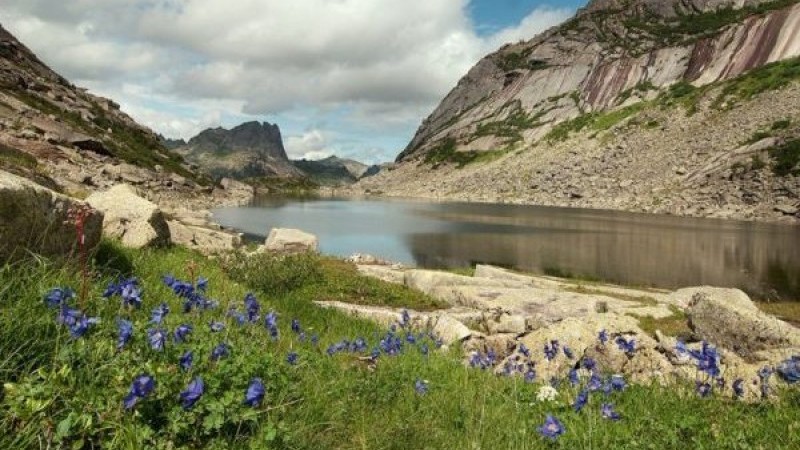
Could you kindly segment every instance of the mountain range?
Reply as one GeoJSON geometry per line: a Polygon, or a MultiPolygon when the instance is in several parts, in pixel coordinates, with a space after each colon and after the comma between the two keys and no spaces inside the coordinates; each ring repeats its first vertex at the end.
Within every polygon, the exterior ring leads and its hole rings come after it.
{"type": "Polygon", "coordinates": [[[411,142],[398,156],[396,168],[359,183],[358,189],[391,195],[618,209],[717,217],[791,219],[800,207],[800,141],[800,6],[796,0],[594,0],[568,21],[532,39],[505,45],[476,64],[422,123],[411,142]]]}

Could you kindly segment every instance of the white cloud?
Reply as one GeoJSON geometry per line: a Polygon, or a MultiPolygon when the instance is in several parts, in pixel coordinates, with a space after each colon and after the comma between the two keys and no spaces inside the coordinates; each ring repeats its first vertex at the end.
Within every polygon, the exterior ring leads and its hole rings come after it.
{"type": "MultiPolygon", "coordinates": [[[[518,25],[483,38],[477,34],[468,16],[468,0],[304,0],[137,0],[4,0],[0,7],[0,20],[45,61],[73,82],[114,98],[127,112],[165,135],[189,137],[200,128],[231,117],[281,117],[303,109],[309,112],[341,111],[341,124],[364,135],[365,131],[410,132],[480,57],[504,43],[528,38],[570,16],[568,9],[538,8],[518,25]]],[[[336,135],[323,135],[328,144],[322,146],[312,132],[290,137],[296,155],[321,155],[333,150],[335,139],[347,138],[347,131],[337,130],[336,135]]]]}
{"type": "Polygon", "coordinates": [[[287,154],[290,159],[303,159],[316,160],[325,158],[335,154],[329,147],[329,141],[321,130],[315,129],[306,132],[301,135],[289,136],[284,138],[287,154]]]}

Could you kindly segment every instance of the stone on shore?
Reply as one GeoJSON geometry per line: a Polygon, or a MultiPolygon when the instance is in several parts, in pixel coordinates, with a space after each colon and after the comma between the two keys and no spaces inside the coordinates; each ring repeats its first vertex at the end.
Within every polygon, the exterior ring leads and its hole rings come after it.
{"type": "Polygon", "coordinates": [[[743,292],[734,289],[697,291],[693,296],[688,309],[689,324],[693,331],[703,339],[734,352],[746,360],[751,361],[758,359],[757,353],[766,350],[794,347],[800,347],[800,329],[761,311],[743,292]]]}
{"type": "Polygon", "coordinates": [[[282,253],[291,253],[314,252],[318,252],[318,239],[315,235],[295,229],[273,228],[269,234],[264,247],[266,251],[282,253]]]}
{"type": "Polygon", "coordinates": [[[119,239],[124,246],[134,248],[155,247],[168,245],[171,241],[170,229],[162,212],[157,205],[139,196],[131,186],[124,184],[119,184],[104,192],[94,193],[86,199],[87,203],[104,213],[103,231],[106,236],[119,239]]]}
{"type": "Polygon", "coordinates": [[[457,286],[473,286],[506,288],[517,288],[526,287],[522,282],[511,280],[499,280],[466,276],[443,272],[430,270],[410,270],[405,273],[405,284],[409,287],[416,289],[424,293],[429,294],[433,293],[436,287],[457,286]]]}
{"type": "Polygon", "coordinates": [[[210,254],[221,253],[234,250],[240,247],[242,243],[241,236],[236,234],[225,231],[212,229],[205,226],[184,223],[175,220],[167,221],[169,227],[172,243],[182,245],[188,248],[195,249],[206,255],[210,254]]]}
{"type": "MultiPolygon", "coordinates": [[[[87,206],[85,202],[62,195],[19,176],[0,170],[0,261],[19,258],[29,252],[49,256],[65,257],[75,250],[77,240],[75,224],[69,223],[67,213],[70,208],[87,206]]],[[[102,233],[103,212],[91,209],[84,223],[84,241],[87,249],[94,249],[100,241],[102,233]]]]}

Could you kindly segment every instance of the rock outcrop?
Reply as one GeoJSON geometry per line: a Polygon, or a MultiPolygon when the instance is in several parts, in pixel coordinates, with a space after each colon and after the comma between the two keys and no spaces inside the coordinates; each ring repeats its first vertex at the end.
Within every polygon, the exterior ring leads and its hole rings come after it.
{"type": "Polygon", "coordinates": [[[170,230],[164,215],[157,205],[139,196],[130,185],[120,184],[106,191],[93,194],[87,198],[86,202],[94,208],[104,213],[103,232],[106,236],[120,240],[123,245],[133,248],[156,247],[165,246],[171,243],[170,230]]]}
{"type": "Polygon", "coordinates": [[[172,150],[216,177],[228,177],[237,179],[267,177],[302,177],[303,173],[292,165],[287,156],[278,125],[269,123],[247,122],[228,130],[221,127],[205,130],[188,141],[186,145],[173,148],[172,150]]]}
{"type": "Polygon", "coordinates": [[[389,195],[642,211],[696,216],[797,221],[800,202],[800,161],[787,157],[800,143],[800,118],[796,106],[800,98],[800,26],[800,4],[782,1],[747,1],[712,0],[704,2],[634,0],[630,2],[596,0],[569,21],[529,41],[506,45],[477,63],[423,123],[392,169],[358,182],[353,191],[389,195]]]}
{"type": "MultiPolygon", "coordinates": [[[[88,206],[84,202],[59,194],[26,179],[4,171],[0,171],[0,261],[6,261],[24,256],[31,253],[52,257],[68,257],[76,253],[78,239],[75,221],[69,218],[69,213],[88,206]]],[[[84,242],[86,250],[92,250],[99,244],[102,232],[103,212],[89,209],[83,223],[84,242]]]]}
{"type": "Polygon", "coordinates": [[[305,173],[314,182],[323,186],[334,186],[348,185],[354,183],[364,175],[370,167],[357,161],[350,159],[345,159],[334,156],[331,156],[320,160],[307,160],[305,159],[292,161],[293,165],[305,173]]]}
{"type": "Polygon", "coordinates": [[[315,235],[294,229],[272,228],[265,242],[264,249],[269,252],[288,253],[318,252],[318,239],[315,235]]]}

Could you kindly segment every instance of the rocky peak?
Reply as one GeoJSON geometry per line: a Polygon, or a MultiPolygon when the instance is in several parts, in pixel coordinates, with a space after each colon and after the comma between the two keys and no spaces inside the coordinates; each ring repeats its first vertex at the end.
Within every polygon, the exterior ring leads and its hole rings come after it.
{"type": "Polygon", "coordinates": [[[221,127],[205,130],[189,140],[188,145],[220,153],[245,152],[256,152],[284,160],[288,159],[283,145],[281,133],[277,124],[263,123],[251,121],[239,125],[229,130],[221,127]]]}

